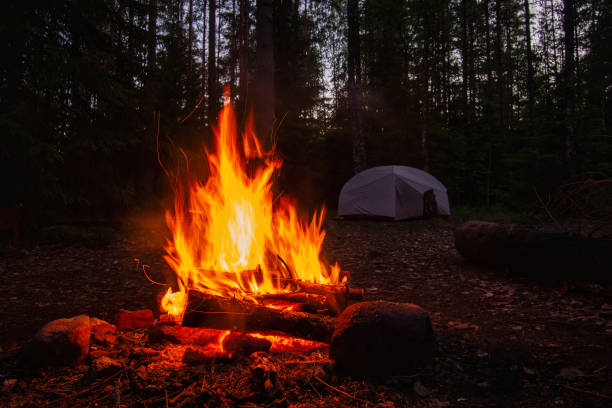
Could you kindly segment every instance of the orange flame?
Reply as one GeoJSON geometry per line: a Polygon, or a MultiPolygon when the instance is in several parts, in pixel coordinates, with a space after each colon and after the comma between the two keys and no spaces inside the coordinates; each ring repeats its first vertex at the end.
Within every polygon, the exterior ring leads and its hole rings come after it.
{"type": "Polygon", "coordinates": [[[292,287],[291,279],[330,284],[341,283],[339,264],[329,267],[319,258],[325,234],[321,227],[324,217],[324,208],[309,221],[299,219],[294,203],[287,199],[281,199],[274,203],[272,188],[272,178],[276,170],[280,169],[281,161],[263,149],[252,129],[251,119],[242,136],[240,148],[232,103],[226,90],[226,103],[219,116],[218,128],[213,129],[216,139],[216,151],[206,151],[210,173],[205,183],[199,180],[192,182],[186,195],[178,183],[175,197],[174,212],[166,211],[166,219],[173,238],[167,241],[165,259],[177,275],[179,291],[174,293],[170,289],[161,302],[162,308],[180,322],[183,311],[186,291],[191,288],[218,296],[234,296],[253,301],[254,295],[289,291],[292,287]]]}

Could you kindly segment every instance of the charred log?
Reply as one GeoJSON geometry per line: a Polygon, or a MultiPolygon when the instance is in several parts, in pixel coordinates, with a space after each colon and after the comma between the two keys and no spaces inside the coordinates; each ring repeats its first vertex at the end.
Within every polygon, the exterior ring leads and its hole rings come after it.
{"type": "Polygon", "coordinates": [[[348,300],[360,300],[363,298],[364,290],[362,289],[351,288],[347,285],[328,285],[309,282],[298,280],[294,282],[299,286],[300,290],[305,293],[326,296],[328,306],[336,315],[346,308],[348,304],[348,300]]]}
{"type": "MultiPolygon", "coordinates": [[[[273,274],[267,278],[274,282],[276,286],[287,288],[290,292],[255,296],[259,300],[273,300],[286,301],[296,303],[302,303],[307,307],[303,308],[309,312],[329,311],[332,315],[336,315],[343,311],[348,305],[350,300],[363,300],[364,289],[351,288],[348,283],[333,285],[309,282],[293,278],[293,273],[286,265],[283,260],[279,256],[280,261],[284,264],[288,273],[291,277],[279,274],[273,274]]],[[[260,285],[264,279],[260,265],[254,269],[250,269],[234,272],[221,272],[209,271],[210,275],[220,275],[227,279],[245,284],[253,280],[260,285]]],[[[349,275],[349,271],[341,271],[341,278],[348,282],[349,275]]],[[[188,285],[194,283],[189,281],[188,285]]]]}
{"type": "Polygon", "coordinates": [[[235,299],[224,298],[205,294],[191,289],[186,296],[185,311],[182,322],[182,326],[195,327],[203,327],[244,331],[276,331],[303,338],[329,343],[334,329],[335,321],[332,317],[287,310],[274,309],[254,303],[235,299]]]}
{"type": "Polygon", "coordinates": [[[257,299],[265,304],[292,304],[296,306],[290,310],[312,313],[331,314],[335,315],[338,313],[333,311],[333,305],[329,302],[327,297],[322,295],[312,294],[300,292],[290,292],[288,293],[282,293],[266,294],[257,296],[257,299]]]}
{"type": "Polygon", "coordinates": [[[560,280],[569,279],[610,281],[612,268],[612,240],[603,238],[590,238],[564,233],[544,232],[517,225],[492,223],[480,221],[469,221],[455,230],[455,245],[459,253],[473,262],[494,268],[501,268],[515,274],[522,275],[538,280],[560,280]]]}

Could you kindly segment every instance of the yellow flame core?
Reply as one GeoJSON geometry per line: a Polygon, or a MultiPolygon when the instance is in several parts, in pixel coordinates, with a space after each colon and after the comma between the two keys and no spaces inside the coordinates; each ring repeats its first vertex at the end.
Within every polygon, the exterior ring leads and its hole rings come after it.
{"type": "Polygon", "coordinates": [[[337,264],[330,267],[321,261],[320,254],[325,233],[322,229],[324,208],[309,221],[299,219],[294,203],[287,199],[281,199],[273,204],[272,177],[281,164],[271,153],[263,151],[249,123],[242,137],[242,149],[237,144],[238,137],[232,104],[228,101],[220,113],[218,128],[214,130],[216,138],[216,151],[206,153],[211,173],[206,182],[196,181],[189,186],[187,195],[177,187],[173,212],[167,210],[166,217],[172,236],[167,242],[165,259],[177,275],[179,292],[168,291],[161,304],[164,310],[176,317],[182,315],[185,291],[190,288],[220,296],[236,296],[253,300],[253,295],[289,291],[291,286],[288,277],[317,283],[340,284],[340,268],[337,264]],[[278,261],[277,254],[285,261],[292,274],[278,261]]]}

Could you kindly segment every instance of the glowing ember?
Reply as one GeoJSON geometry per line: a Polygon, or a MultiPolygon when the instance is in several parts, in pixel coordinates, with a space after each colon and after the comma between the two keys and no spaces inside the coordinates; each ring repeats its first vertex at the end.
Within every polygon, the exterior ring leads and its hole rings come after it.
{"type": "Polygon", "coordinates": [[[249,122],[239,144],[233,108],[226,88],[226,103],[219,116],[218,128],[214,129],[216,140],[215,151],[206,153],[211,174],[205,182],[195,179],[184,192],[178,181],[173,212],[167,211],[166,217],[172,236],[165,247],[167,254],[165,258],[177,275],[179,291],[174,293],[169,290],[161,304],[163,310],[180,322],[183,311],[186,290],[193,288],[212,295],[237,297],[254,301],[253,295],[294,291],[290,278],[325,284],[342,283],[338,264],[330,267],[321,261],[320,254],[325,233],[321,228],[324,217],[324,208],[309,221],[299,218],[294,204],[288,198],[275,201],[272,192],[272,176],[282,163],[272,153],[263,150],[249,122]],[[286,262],[286,268],[278,257],[286,262]]]}
{"type": "Polygon", "coordinates": [[[327,347],[328,345],[324,343],[289,336],[264,334],[258,333],[250,333],[249,335],[256,338],[262,338],[271,342],[270,353],[292,352],[302,352],[327,347]]]}
{"type": "Polygon", "coordinates": [[[208,356],[222,356],[231,357],[233,353],[231,347],[227,347],[226,340],[233,335],[249,337],[256,339],[263,339],[270,342],[270,353],[298,353],[327,347],[327,344],[315,341],[297,338],[279,334],[260,333],[258,332],[244,333],[235,331],[204,328],[191,329],[193,338],[197,338],[199,352],[208,356]]]}

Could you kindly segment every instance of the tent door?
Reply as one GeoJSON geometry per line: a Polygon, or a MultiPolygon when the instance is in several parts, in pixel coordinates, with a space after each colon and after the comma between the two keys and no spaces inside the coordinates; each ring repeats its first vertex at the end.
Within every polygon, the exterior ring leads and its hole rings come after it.
{"type": "Polygon", "coordinates": [[[433,189],[430,189],[423,194],[423,217],[427,218],[430,217],[434,217],[438,216],[438,207],[435,195],[433,189]]]}

